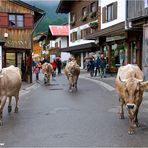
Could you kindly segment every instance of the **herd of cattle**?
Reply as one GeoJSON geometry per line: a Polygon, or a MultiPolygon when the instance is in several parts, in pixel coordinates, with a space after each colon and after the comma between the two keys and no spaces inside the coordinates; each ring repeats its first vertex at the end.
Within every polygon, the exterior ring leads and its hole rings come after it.
{"type": "MultiPolygon", "coordinates": [[[[138,117],[137,117],[140,105],[143,99],[143,95],[144,89],[148,89],[148,81],[144,82],[144,78],[143,73],[138,66],[129,64],[125,66],[121,66],[118,70],[117,76],[115,82],[115,87],[117,92],[119,96],[119,101],[121,106],[120,111],[120,118],[124,120],[124,113],[123,106],[125,105],[128,111],[129,121],[129,128],[128,132],[129,134],[133,134],[134,132],[134,128],[139,126],[138,119],[138,117]]],[[[3,109],[5,105],[7,98],[9,99],[8,108],[8,112],[10,113],[12,109],[11,105],[11,101],[13,96],[15,97],[16,103],[15,111],[17,114],[18,110],[19,93],[20,91],[22,82],[21,77],[21,73],[19,69],[19,68],[12,66],[6,68],[5,69],[4,67],[0,73],[0,125],[2,125],[3,124],[2,119],[3,109]]],[[[73,59],[69,62],[68,62],[65,68],[64,72],[69,82],[69,91],[72,93],[73,89],[77,90],[77,81],[80,74],[80,68],[75,59],[73,59]]],[[[42,66],[42,71],[44,75],[44,83],[50,83],[50,78],[52,74],[53,70],[52,65],[49,63],[44,63],[42,66]]]]}

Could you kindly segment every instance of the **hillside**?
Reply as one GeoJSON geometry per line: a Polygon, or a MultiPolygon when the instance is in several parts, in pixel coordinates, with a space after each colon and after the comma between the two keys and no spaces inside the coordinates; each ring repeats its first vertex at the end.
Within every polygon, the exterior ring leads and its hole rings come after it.
{"type": "Polygon", "coordinates": [[[45,11],[46,13],[45,17],[44,18],[38,26],[35,31],[34,34],[36,34],[40,32],[46,32],[48,30],[48,26],[51,25],[61,25],[68,22],[68,18],[66,14],[57,14],[56,11],[57,7],[59,3],[59,0],[44,0],[40,1],[36,0],[22,0],[25,2],[32,5],[37,7],[45,11]]]}

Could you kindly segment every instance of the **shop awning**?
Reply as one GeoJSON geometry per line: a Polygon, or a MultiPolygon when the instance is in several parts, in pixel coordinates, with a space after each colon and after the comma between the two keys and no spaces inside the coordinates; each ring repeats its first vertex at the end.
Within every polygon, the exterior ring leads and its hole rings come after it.
{"type": "Polygon", "coordinates": [[[100,49],[99,48],[96,44],[91,42],[92,43],[83,44],[75,46],[68,47],[59,49],[61,53],[62,52],[68,52],[73,53],[88,52],[92,52],[98,50],[96,49],[100,49]]]}

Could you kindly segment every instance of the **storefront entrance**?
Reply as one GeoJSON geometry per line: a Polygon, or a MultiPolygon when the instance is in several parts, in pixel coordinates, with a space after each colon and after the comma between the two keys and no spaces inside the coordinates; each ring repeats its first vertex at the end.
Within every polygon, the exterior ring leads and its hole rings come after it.
{"type": "Polygon", "coordinates": [[[31,70],[31,60],[29,55],[30,55],[29,51],[31,50],[24,51],[26,50],[17,51],[19,50],[14,50],[10,49],[12,50],[3,50],[3,62],[2,66],[5,67],[9,67],[7,66],[13,65],[20,68],[22,75],[22,79],[23,81],[27,81],[30,82],[31,80],[32,71],[31,70]]]}

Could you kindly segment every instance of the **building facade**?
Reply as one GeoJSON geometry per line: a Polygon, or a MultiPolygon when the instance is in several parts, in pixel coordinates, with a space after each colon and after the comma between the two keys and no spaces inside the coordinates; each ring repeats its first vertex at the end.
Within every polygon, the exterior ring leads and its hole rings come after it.
{"type": "Polygon", "coordinates": [[[102,51],[108,59],[108,63],[109,67],[108,68],[110,72],[117,72],[118,67],[122,65],[130,63],[133,64],[138,64],[141,68],[141,60],[142,62],[140,47],[141,49],[141,42],[140,33],[141,32],[133,30],[135,31],[129,29],[127,25],[127,17],[128,13],[132,13],[133,12],[128,12],[128,1],[124,0],[109,0],[111,1],[106,0],[102,0],[100,1],[101,11],[101,30],[97,32],[93,35],[87,36],[87,39],[94,39],[99,41],[99,45],[102,51]]]}
{"type": "Polygon", "coordinates": [[[6,0],[4,1],[0,1],[0,40],[4,41],[5,43],[2,50],[2,67],[6,67],[10,65],[18,66],[21,70],[22,68],[22,63],[25,64],[26,68],[26,75],[28,75],[29,76],[25,79],[31,82],[32,80],[32,69],[31,71],[32,63],[32,36],[35,23],[36,23],[41,19],[45,12],[41,10],[28,4],[21,1],[18,1],[6,0]]]}
{"type": "Polygon", "coordinates": [[[133,40],[135,47],[135,54],[133,56],[135,55],[135,60],[139,61],[139,63],[144,73],[146,81],[147,79],[148,81],[148,41],[147,43],[148,37],[148,14],[147,16],[148,10],[148,1],[146,0],[131,0],[133,1],[127,0],[127,14],[126,27],[129,31],[131,34],[132,38],[134,38],[133,40]],[[139,55],[137,54],[140,53],[139,55]]]}
{"type": "Polygon", "coordinates": [[[49,40],[49,44],[46,45],[46,49],[50,54],[50,61],[51,61],[58,56],[61,56],[61,59],[63,62],[68,60],[70,56],[70,53],[66,52],[62,52],[61,49],[62,48],[67,48],[69,45],[69,25],[50,25],[49,28],[48,33],[47,40],[49,40]]]}
{"type": "Polygon", "coordinates": [[[83,39],[90,34],[92,34],[97,31],[98,31],[98,28],[100,28],[100,22],[98,18],[100,17],[100,8],[97,0],[89,1],[79,0],[81,1],[63,1],[61,0],[57,9],[57,12],[60,13],[68,13],[69,15],[70,32],[69,33],[69,48],[64,48],[61,50],[69,52],[74,55],[78,63],[81,67],[82,69],[84,66],[84,58],[87,56],[89,56],[89,53],[96,52],[98,49],[97,45],[95,44],[95,40],[89,40],[83,39]]]}

